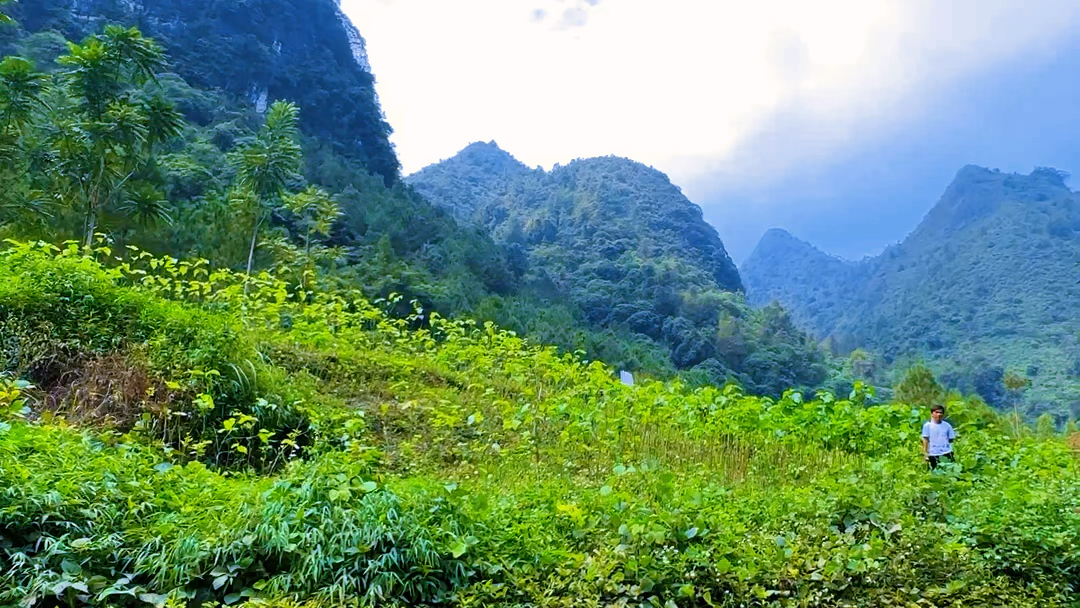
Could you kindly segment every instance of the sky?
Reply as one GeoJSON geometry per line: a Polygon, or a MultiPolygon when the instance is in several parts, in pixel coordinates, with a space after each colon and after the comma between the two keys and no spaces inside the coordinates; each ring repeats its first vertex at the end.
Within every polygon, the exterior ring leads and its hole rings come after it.
{"type": "Polygon", "coordinates": [[[378,92],[405,174],[451,156],[472,141],[494,141],[527,165],[548,168],[574,159],[615,153],[663,170],[704,212],[737,263],[746,258],[765,229],[781,227],[827,252],[851,259],[874,254],[910,233],[963,165],[973,164],[1026,173],[1040,165],[1080,173],[1080,35],[1080,3],[1075,0],[737,0],[342,0],[341,5],[365,38],[378,92]]]}

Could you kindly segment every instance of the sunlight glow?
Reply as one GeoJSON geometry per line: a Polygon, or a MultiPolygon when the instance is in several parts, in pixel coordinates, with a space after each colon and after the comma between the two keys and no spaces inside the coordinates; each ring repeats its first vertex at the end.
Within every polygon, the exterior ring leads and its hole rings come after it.
{"type": "Polygon", "coordinates": [[[679,183],[731,165],[762,165],[761,159],[740,157],[741,147],[779,116],[796,117],[798,132],[757,170],[775,171],[809,156],[826,154],[850,140],[893,128],[918,111],[920,101],[951,80],[1025,55],[1050,52],[1056,39],[1074,29],[1080,17],[1080,3],[1052,0],[1034,10],[1029,3],[998,0],[923,1],[829,0],[697,1],[571,0],[342,0],[342,7],[365,37],[383,108],[396,134],[392,137],[406,173],[448,157],[472,141],[493,139],[528,165],[549,166],[579,157],[613,154],[630,157],[668,172],[679,183]]]}

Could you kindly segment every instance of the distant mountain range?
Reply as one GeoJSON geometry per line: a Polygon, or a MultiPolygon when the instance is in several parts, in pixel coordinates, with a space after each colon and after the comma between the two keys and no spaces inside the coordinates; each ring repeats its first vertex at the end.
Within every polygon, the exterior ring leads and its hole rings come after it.
{"type": "Polygon", "coordinates": [[[1001,408],[1021,401],[1030,414],[1049,412],[1061,418],[1080,414],[1080,256],[1080,196],[1065,185],[1066,174],[1046,167],[1021,176],[968,165],[960,170],[939,201],[904,242],[890,247],[879,256],[854,262],[830,256],[780,229],[767,232],[741,268],[750,303],[760,306],[778,300],[800,325],[841,353],[863,346],[895,366],[923,358],[949,386],[980,393],[987,401],[1001,408]],[[1029,378],[1031,387],[1012,395],[1001,380],[1007,370],[1029,378]]]}

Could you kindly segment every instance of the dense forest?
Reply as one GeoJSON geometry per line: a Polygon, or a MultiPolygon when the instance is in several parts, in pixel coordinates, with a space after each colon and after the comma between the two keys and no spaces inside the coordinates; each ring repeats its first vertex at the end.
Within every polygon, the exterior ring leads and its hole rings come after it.
{"type": "Polygon", "coordinates": [[[1002,409],[1022,408],[1031,418],[1048,412],[1061,423],[1080,415],[1080,316],[1072,312],[1080,294],[1075,263],[1080,257],[1080,197],[1065,185],[1066,174],[1053,169],[1040,168],[1027,175],[1010,174],[971,166],[963,168],[924,220],[902,243],[888,248],[879,256],[854,263],[832,258],[791,236],[777,232],[768,233],[741,269],[747,285],[749,301],[761,304],[776,300],[819,339],[827,339],[839,354],[862,347],[880,359],[879,369],[903,369],[923,359],[949,387],[980,394],[987,402],[1002,409]]]}
{"type": "Polygon", "coordinates": [[[406,181],[425,197],[469,224],[481,226],[520,263],[520,280],[525,290],[536,295],[563,294],[591,326],[619,331],[653,341],[669,350],[671,364],[704,382],[720,383],[733,379],[756,393],[778,395],[789,387],[820,387],[829,380],[843,384],[816,343],[794,325],[781,307],[750,308],[742,299],[742,282],[715,229],[703,220],[700,208],[689,201],[663,173],[627,159],[612,157],[577,160],[548,172],[529,169],[493,143],[473,143],[453,157],[409,176],[406,181]]]}
{"type": "MultiPolygon", "coordinates": [[[[137,27],[167,51],[172,69],[194,88],[217,90],[247,99],[263,109],[271,99],[288,99],[305,109],[299,121],[307,134],[318,137],[335,151],[362,163],[370,173],[381,176],[388,184],[397,179],[400,166],[388,138],[392,130],[382,115],[364,45],[364,40],[340,10],[335,0],[36,0],[11,3],[7,10],[31,34],[27,39],[10,28],[0,40],[0,50],[6,54],[17,50],[43,67],[65,49],[65,39],[79,41],[110,23],[137,27]]],[[[205,109],[196,117],[205,122],[213,117],[205,109]]]]}

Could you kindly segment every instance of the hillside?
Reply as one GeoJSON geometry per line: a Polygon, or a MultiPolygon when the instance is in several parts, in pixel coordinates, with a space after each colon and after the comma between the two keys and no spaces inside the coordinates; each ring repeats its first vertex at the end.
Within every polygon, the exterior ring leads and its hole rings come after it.
{"type": "Polygon", "coordinates": [[[820,339],[831,334],[845,313],[849,297],[860,290],[873,272],[876,260],[870,259],[859,262],[852,262],[828,255],[781,229],[771,229],[765,233],[751,254],[741,266],[740,271],[746,285],[747,301],[754,306],[764,306],[776,300],[788,308],[797,324],[820,339]]]}
{"type": "Polygon", "coordinates": [[[788,386],[820,386],[828,375],[824,358],[812,341],[792,326],[785,312],[779,309],[756,313],[742,302],[742,282],[715,229],[703,220],[702,213],[663,173],[628,159],[613,157],[580,159],[549,171],[529,169],[493,142],[471,144],[454,157],[421,170],[405,179],[417,192],[465,222],[479,226],[520,260],[521,280],[531,294],[570,301],[588,323],[597,328],[631,332],[665,346],[676,369],[695,370],[701,378],[720,383],[732,378],[756,392],[778,395],[788,386]]]}
{"type": "Polygon", "coordinates": [[[1077,285],[1076,260],[1080,259],[1080,196],[1069,190],[1060,171],[1042,168],[1025,177],[971,166],[963,168],[924,220],[903,242],[886,250],[881,256],[857,265],[830,260],[806,246],[777,247],[776,239],[765,239],[743,269],[753,302],[777,299],[821,338],[831,336],[835,345],[844,351],[862,345],[882,355],[887,363],[925,358],[951,387],[976,391],[995,406],[1004,407],[1021,398],[1032,415],[1050,411],[1061,420],[1080,414],[1080,346],[1077,342],[1080,318],[1074,310],[1080,289],[1077,285]],[[1008,370],[1030,379],[1031,388],[1011,395],[1001,381],[1008,370]]]}
{"type": "MultiPolygon", "coordinates": [[[[718,353],[716,278],[689,263],[716,261],[713,274],[733,286],[739,279],[714,232],[702,222],[698,208],[677,196],[666,217],[643,207],[634,221],[646,221],[664,242],[640,247],[647,264],[625,255],[623,273],[637,272],[617,286],[607,268],[593,268],[579,256],[594,228],[567,215],[557,242],[545,242],[544,256],[530,256],[521,242],[497,241],[486,227],[458,221],[388,173],[378,174],[379,164],[342,144],[357,141],[347,120],[331,134],[310,120],[337,112],[324,96],[340,78],[352,79],[350,104],[372,121],[381,116],[373,91],[359,86],[370,80],[354,30],[346,21],[327,21],[326,2],[312,0],[292,7],[313,9],[290,35],[276,38],[269,8],[290,16],[286,5],[254,2],[239,7],[220,3],[80,3],[77,7],[46,2],[12,11],[25,22],[0,27],[0,41],[10,52],[0,73],[0,104],[5,112],[0,141],[5,188],[0,194],[0,237],[108,242],[180,257],[203,257],[216,268],[289,269],[309,284],[359,286],[368,298],[396,300],[396,313],[408,316],[412,302],[445,315],[489,320],[536,340],[658,378],[693,368],[692,383],[735,381],[757,392],[778,395],[791,386],[818,386],[828,374],[821,353],[792,327],[781,311],[757,315],[735,302],[726,338],[737,347],[718,353]],[[351,36],[357,46],[340,71],[323,73],[307,65],[311,58],[336,53],[351,36]],[[105,24],[127,16],[162,34],[179,58],[137,29],[105,24]],[[695,214],[702,232],[681,241],[679,214],[695,214]],[[220,53],[226,67],[205,64],[194,48],[220,53]],[[246,86],[269,73],[271,86],[252,98],[246,86]],[[63,35],[96,32],[70,47],[63,35]],[[245,49],[262,49],[253,59],[237,53],[238,39],[245,49]],[[692,289],[682,289],[671,277],[685,274],[692,289]],[[603,320],[610,308],[621,315],[615,323],[603,320]],[[201,47],[190,38],[200,32],[207,36],[201,47]],[[220,69],[248,78],[243,85],[220,69]],[[570,266],[548,264],[565,257],[570,266]]],[[[450,190],[463,201],[482,201],[482,193],[453,182],[450,190]]],[[[484,168],[490,174],[523,169],[500,150],[502,165],[484,168]]],[[[663,176],[644,174],[669,195],[674,190],[663,176]]],[[[645,168],[629,163],[629,175],[645,168]]]]}
{"type": "Polygon", "coordinates": [[[305,109],[300,122],[307,133],[333,143],[334,150],[362,163],[369,171],[392,183],[398,176],[400,166],[388,138],[392,130],[382,115],[362,36],[340,9],[336,0],[81,0],[36,0],[13,3],[5,10],[32,35],[27,41],[0,30],[0,56],[23,49],[43,67],[65,51],[63,38],[79,41],[110,23],[136,27],[163,46],[172,61],[172,69],[196,88],[221,90],[263,111],[276,99],[288,99],[305,109]]]}
{"type": "Polygon", "coordinates": [[[793,392],[778,400],[746,396],[734,387],[689,390],[680,383],[619,384],[612,369],[527,343],[507,332],[423,314],[396,321],[352,291],[303,291],[290,276],[206,272],[205,262],[150,257],[141,252],[9,243],[0,252],[0,372],[0,420],[0,604],[24,606],[326,608],[345,605],[537,606],[612,605],[762,607],[924,605],[952,608],[975,605],[1067,608],[1075,603],[1080,562],[1080,488],[1076,457],[1061,436],[1008,424],[974,400],[950,403],[951,419],[964,439],[959,462],[929,475],[917,456],[920,412],[905,404],[869,405],[861,386],[849,400],[825,395],[812,402],[793,392]]]}

